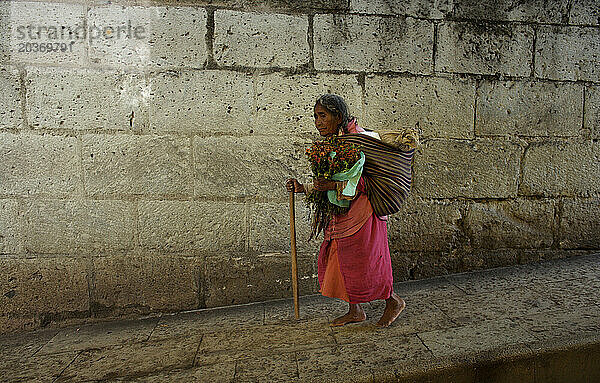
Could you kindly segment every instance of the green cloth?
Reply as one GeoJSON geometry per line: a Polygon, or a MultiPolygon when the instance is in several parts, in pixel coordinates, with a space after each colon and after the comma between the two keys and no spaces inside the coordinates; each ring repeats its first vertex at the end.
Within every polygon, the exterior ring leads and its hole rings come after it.
{"type": "MultiPolygon", "coordinates": [[[[354,196],[356,192],[356,188],[362,174],[365,157],[364,153],[361,150],[360,155],[360,159],[348,171],[337,173],[332,176],[332,180],[337,181],[349,181],[342,192],[343,195],[348,196],[354,196]]],[[[331,203],[343,207],[347,207],[351,204],[349,200],[339,200],[337,197],[337,190],[328,190],[328,198],[331,203]]],[[[331,157],[335,157],[335,152],[331,152],[331,157]]]]}

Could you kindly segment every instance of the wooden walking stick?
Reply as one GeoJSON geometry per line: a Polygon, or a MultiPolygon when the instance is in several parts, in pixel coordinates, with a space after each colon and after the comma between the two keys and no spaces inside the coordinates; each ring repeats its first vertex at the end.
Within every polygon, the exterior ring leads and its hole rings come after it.
{"type": "Polygon", "coordinates": [[[295,220],[295,191],[289,191],[290,217],[290,232],[291,244],[292,266],[292,280],[293,294],[294,304],[295,318],[299,320],[299,308],[298,275],[297,262],[296,243],[295,220]]]}

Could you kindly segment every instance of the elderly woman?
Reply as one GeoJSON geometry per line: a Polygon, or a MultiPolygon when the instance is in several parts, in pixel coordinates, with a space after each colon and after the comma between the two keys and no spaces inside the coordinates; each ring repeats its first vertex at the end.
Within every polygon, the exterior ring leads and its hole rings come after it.
{"type": "MultiPolygon", "coordinates": [[[[359,181],[347,213],[333,216],[324,231],[324,239],[321,245],[318,258],[318,277],[321,293],[325,296],[341,299],[349,303],[349,309],[346,314],[333,320],[331,326],[342,326],[349,323],[365,321],[366,315],[360,304],[379,299],[386,300],[386,307],[376,326],[386,327],[393,323],[405,307],[405,302],[393,292],[393,283],[391,261],[387,237],[386,217],[376,216],[367,194],[367,185],[364,174],[359,181]]],[[[320,97],[314,107],[315,125],[321,136],[343,135],[358,133],[380,138],[376,132],[368,132],[357,125],[356,119],[349,116],[346,102],[340,96],[328,94],[320,97]]],[[[286,184],[288,191],[309,194],[313,189],[318,191],[335,190],[340,186],[334,181],[318,178],[311,184],[301,184],[295,179],[289,179],[286,184]]]]}

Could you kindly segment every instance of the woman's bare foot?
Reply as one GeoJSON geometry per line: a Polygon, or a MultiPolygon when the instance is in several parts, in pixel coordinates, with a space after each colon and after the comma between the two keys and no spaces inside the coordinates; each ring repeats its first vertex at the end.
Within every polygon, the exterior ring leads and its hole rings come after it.
{"type": "Polygon", "coordinates": [[[360,322],[366,320],[366,315],[360,304],[350,304],[350,307],[348,313],[344,315],[333,320],[330,325],[331,327],[343,326],[349,323],[353,323],[360,322]]]}
{"type": "Polygon", "coordinates": [[[381,327],[387,327],[393,323],[397,318],[406,306],[405,301],[394,293],[392,293],[391,297],[386,300],[386,306],[383,314],[379,321],[377,322],[376,326],[381,327]]]}

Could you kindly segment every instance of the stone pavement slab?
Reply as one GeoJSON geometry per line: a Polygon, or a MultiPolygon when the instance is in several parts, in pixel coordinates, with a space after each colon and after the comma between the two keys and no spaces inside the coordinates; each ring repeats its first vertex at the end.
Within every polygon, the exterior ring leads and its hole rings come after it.
{"type": "Polygon", "coordinates": [[[537,338],[541,340],[564,339],[568,339],[579,336],[588,337],[592,337],[600,334],[600,309],[597,305],[579,307],[575,310],[562,308],[555,311],[535,314],[523,317],[517,319],[522,327],[537,338]]]}
{"type": "Polygon", "coordinates": [[[553,300],[557,304],[557,308],[561,308],[573,310],[577,310],[582,307],[600,304],[598,297],[598,291],[600,291],[600,280],[595,280],[588,278],[581,278],[583,279],[569,280],[558,282],[548,282],[531,288],[545,294],[553,300]],[[574,294],[575,290],[578,293],[574,294]]]}
{"type": "MultiPolygon", "coordinates": [[[[300,318],[304,319],[327,318],[332,318],[347,313],[347,303],[339,300],[335,300],[318,295],[311,296],[301,297],[300,312],[300,318]]],[[[276,324],[285,321],[295,321],[294,312],[290,308],[290,302],[288,298],[282,300],[274,301],[265,306],[265,324],[276,324]]]]}
{"type": "Polygon", "coordinates": [[[198,349],[196,364],[209,364],[221,361],[230,360],[234,361],[240,358],[249,358],[253,356],[279,355],[286,352],[330,346],[336,344],[331,330],[325,317],[320,319],[297,322],[289,322],[283,325],[265,325],[253,328],[224,330],[205,334],[198,349]]]}
{"type": "Polygon", "coordinates": [[[396,285],[398,294],[402,295],[407,302],[410,300],[417,302],[428,301],[433,297],[440,298],[453,298],[465,295],[466,293],[458,284],[446,277],[442,276],[424,280],[407,281],[396,285]]]}
{"type": "Polygon", "coordinates": [[[5,359],[0,362],[0,371],[2,371],[2,381],[15,382],[54,382],[62,373],[65,369],[78,354],[77,352],[67,352],[63,353],[50,355],[37,355],[22,359],[18,358],[9,358],[5,359]]]}
{"type": "Polygon", "coordinates": [[[135,378],[121,378],[104,380],[105,382],[116,383],[126,382],[135,383],[150,383],[173,382],[199,383],[204,382],[224,383],[232,381],[235,375],[235,363],[217,363],[217,364],[205,366],[168,370],[163,372],[158,372],[153,374],[135,378]]]}
{"type": "Polygon", "coordinates": [[[53,337],[38,351],[38,355],[53,354],[66,351],[77,351],[95,348],[99,348],[130,343],[139,343],[148,340],[159,319],[160,318],[150,318],[137,321],[126,321],[106,322],[99,324],[89,324],[78,327],[74,332],[72,328],[62,329],[53,337]]]}
{"type": "Polygon", "coordinates": [[[15,359],[27,359],[35,354],[54,337],[55,337],[59,330],[55,329],[50,330],[42,330],[34,332],[9,335],[2,337],[0,352],[0,360],[15,359]]]}
{"type": "Polygon", "coordinates": [[[239,381],[255,381],[259,382],[264,381],[286,383],[284,382],[296,381],[298,376],[298,366],[295,352],[283,353],[276,355],[271,355],[245,359],[240,360],[236,365],[235,374],[235,379],[239,381]]]}
{"type": "Polygon", "coordinates": [[[338,347],[298,352],[299,381],[321,381],[321,379],[328,378],[332,381],[372,381],[373,368],[379,366],[390,365],[394,363],[415,363],[415,361],[430,358],[431,354],[415,334],[389,338],[380,338],[376,340],[360,343],[345,344],[338,347]]]}
{"type": "Polygon", "coordinates": [[[254,304],[252,305],[247,305],[214,309],[163,315],[149,337],[149,340],[166,340],[176,337],[193,336],[209,332],[213,332],[218,330],[250,328],[256,326],[261,326],[264,322],[264,313],[265,309],[263,304],[254,304]]]}
{"type": "Polygon", "coordinates": [[[395,284],[395,291],[406,299],[407,307],[394,324],[384,330],[374,326],[384,308],[383,300],[363,305],[368,317],[365,322],[339,327],[329,327],[329,321],[346,311],[346,303],[319,296],[305,296],[300,298],[301,320],[294,319],[292,301],[287,299],[236,306],[160,315],[132,320],[120,320],[0,336],[0,382],[138,382],[390,382],[600,382],[600,254],[531,264],[458,274],[395,284]]]}
{"type": "Polygon", "coordinates": [[[524,329],[517,325],[513,321],[506,319],[497,319],[477,322],[458,327],[446,329],[425,332],[418,334],[422,340],[432,352],[436,356],[454,356],[485,351],[493,349],[497,349],[513,345],[519,345],[537,339],[524,329]]]}
{"type": "Polygon", "coordinates": [[[173,338],[168,342],[159,342],[155,343],[143,342],[113,346],[106,348],[92,348],[81,352],[58,378],[55,382],[79,382],[101,380],[123,376],[136,376],[169,369],[187,367],[192,367],[198,344],[200,343],[201,337],[193,338],[173,338]]]}
{"type": "Polygon", "coordinates": [[[471,323],[480,321],[507,318],[513,316],[527,315],[533,313],[548,311],[556,308],[556,304],[551,298],[540,293],[526,288],[511,290],[503,290],[491,291],[474,295],[468,295],[456,300],[434,300],[433,303],[456,323],[471,323]]]}
{"type": "MultiPolygon", "coordinates": [[[[406,304],[409,308],[402,313],[403,320],[395,323],[391,327],[384,330],[386,332],[396,334],[408,334],[437,329],[450,328],[457,324],[454,321],[434,304],[425,300],[416,301],[405,297],[406,304]]],[[[370,331],[377,330],[374,325],[375,321],[380,317],[385,307],[385,301],[378,301],[376,302],[371,302],[370,309],[365,308],[368,317],[371,322],[371,326],[361,326],[370,331]]],[[[347,329],[357,327],[355,326],[338,327],[334,329],[334,333],[343,332],[347,331],[347,329]]],[[[351,334],[346,333],[342,338],[346,339],[351,334]]]]}

